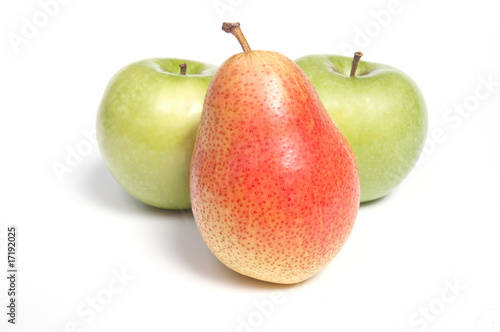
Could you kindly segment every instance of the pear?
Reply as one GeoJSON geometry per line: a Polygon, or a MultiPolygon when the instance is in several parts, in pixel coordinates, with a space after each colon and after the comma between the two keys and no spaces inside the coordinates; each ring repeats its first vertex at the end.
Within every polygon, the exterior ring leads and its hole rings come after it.
{"type": "Polygon", "coordinates": [[[238,23],[223,23],[223,30],[232,34],[239,40],[244,52],[232,56],[223,63],[212,78],[206,94],[192,158],[190,177],[190,196],[193,214],[198,228],[206,245],[221,262],[234,271],[253,278],[275,283],[292,284],[308,279],[324,268],[342,248],[352,231],[359,206],[360,192],[359,176],[353,153],[347,141],[326,112],[312,84],[302,70],[291,60],[280,53],[269,51],[251,51],[238,23]]]}

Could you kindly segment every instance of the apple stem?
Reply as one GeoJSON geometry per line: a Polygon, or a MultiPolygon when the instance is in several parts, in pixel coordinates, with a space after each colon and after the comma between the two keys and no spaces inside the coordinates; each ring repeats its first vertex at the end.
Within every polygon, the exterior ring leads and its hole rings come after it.
{"type": "Polygon", "coordinates": [[[185,63],[180,63],[182,64],[179,64],[180,69],[180,73],[178,74],[182,75],[186,75],[186,73],[187,67],[185,63]]]}
{"type": "Polygon", "coordinates": [[[240,23],[239,22],[233,23],[224,22],[221,29],[227,33],[230,33],[234,35],[237,39],[241,46],[244,52],[250,52],[252,51],[245,37],[244,36],[240,27],[240,23]]]}
{"type": "Polygon", "coordinates": [[[363,55],[363,53],[358,51],[354,53],[353,61],[352,62],[350,76],[355,76],[356,72],[357,69],[360,61],[360,59],[363,55]]]}

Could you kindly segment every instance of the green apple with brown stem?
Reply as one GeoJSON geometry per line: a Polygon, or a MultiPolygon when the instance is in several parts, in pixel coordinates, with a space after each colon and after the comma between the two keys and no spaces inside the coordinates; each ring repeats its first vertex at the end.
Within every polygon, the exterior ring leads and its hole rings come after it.
{"type": "Polygon", "coordinates": [[[427,135],[427,112],[424,98],[416,83],[407,75],[396,68],[383,64],[360,61],[362,53],[357,52],[353,58],[336,55],[308,55],[295,60],[312,82],[329,114],[348,140],[354,152],[359,169],[361,188],[361,202],[371,201],[384,196],[401,183],[410,172],[418,160],[427,135]]]}
{"type": "Polygon", "coordinates": [[[125,67],[112,78],[105,91],[97,115],[97,137],[101,154],[108,169],[119,184],[133,197],[151,206],[168,209],[183,209],[190,208],[189,186],[189,172],[192,152],[200,119],[205,93],[216,67],[202,62],[170,58],[155,58],[136,62],[125,67]]]}

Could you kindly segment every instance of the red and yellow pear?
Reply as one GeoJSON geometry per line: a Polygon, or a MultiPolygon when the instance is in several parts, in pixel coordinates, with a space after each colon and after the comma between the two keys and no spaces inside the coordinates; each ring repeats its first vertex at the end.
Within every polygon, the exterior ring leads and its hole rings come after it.
{"type": "Polygon", "coordinates": [[[212,78],[206,94],[192,158],[190,178],[190,194],[193,214],[204,242],[216,257],[229,268],[246,276],[274,283],[291,284],[308,279],[324,268],[340,251],[352,231],[359,206],[360,185],[357,168],[351,148],[324,108],[312,84],[302,70],[291,60],[280,53],[268,51],[252,51],[241,31],[239,23],[224,23],[223,30],[232,33],[239,41],[244,51],[227,59],[212,78]]]}

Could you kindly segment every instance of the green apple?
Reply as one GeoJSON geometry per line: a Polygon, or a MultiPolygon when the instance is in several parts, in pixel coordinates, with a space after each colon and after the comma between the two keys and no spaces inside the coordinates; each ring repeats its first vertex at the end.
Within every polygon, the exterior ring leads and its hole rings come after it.
{"type": "Polygon", "coordinates": [[[189,182],[189,175],[191,156],[200,120],[204,97],[211,79],[217,67],[209,64],[193,61],[169,58],[156,58],[141,61],[128,65],[117,73],[109,82],[98,110],[96,126],[99,148],[107,168],[119,184],[133,197],[151,206],[168,209],[185,209],[190,207],[189,182]]]}
{"type": "Polygon", "coordinates": [[[361,188],[361,202],[370,201],[384,196],[404,180],[417,162],[427,136],[427,112],[424,97],[416,84],[408,75],[397,69],[387,65],[360,61],[361,53],[357,52],[354,58],[335,55],[308,55],[295,60],[310,79],[317,91],[327,111],[346,137],[352,147],[358,164],[361,188]]]}

